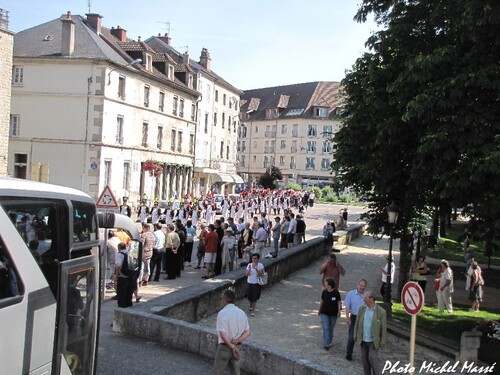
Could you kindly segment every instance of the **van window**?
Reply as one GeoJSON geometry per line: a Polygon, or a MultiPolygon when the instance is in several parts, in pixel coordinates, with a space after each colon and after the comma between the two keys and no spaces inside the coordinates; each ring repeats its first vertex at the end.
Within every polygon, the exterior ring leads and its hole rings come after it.
{"type": "Polygon", "coordinates": [[[0,238],[0,300],[21,295],[23,292],[21,283],[16,270],[6,250],[4,242],[2,238],[0,238]]]}

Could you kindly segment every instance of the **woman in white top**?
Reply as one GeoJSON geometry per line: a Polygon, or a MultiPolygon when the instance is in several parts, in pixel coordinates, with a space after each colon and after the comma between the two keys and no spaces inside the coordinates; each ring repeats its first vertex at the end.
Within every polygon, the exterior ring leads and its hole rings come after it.
{"type": "Polygon", "coordinates": [[[250,303],[250,315],[255,317],[256,302],[260,299],[261,291],[261,286],[258,282],[257,276],[262,276],[264,273],[264,268],[263,264],[259,262],[260,255],[257,253],[252,255],[252,263],[248,264],[245,271],[245,275],[247,278],[247,287],[245,295],[250,303]]]}

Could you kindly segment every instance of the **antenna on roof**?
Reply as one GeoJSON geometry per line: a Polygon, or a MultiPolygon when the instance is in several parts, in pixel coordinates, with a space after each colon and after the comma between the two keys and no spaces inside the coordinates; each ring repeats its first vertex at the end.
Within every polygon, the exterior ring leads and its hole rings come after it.
{"type": "Polygon", "coordinates": [[[181,49],[185,49],[185,52],[188,53],[189,53],[189,46],[188,45],[184,46],[173,47],[178,50],[181,49]]]}
{"type": "Polygon", "coordinates": [[[161,23],[166,25],[167,26],[163,29],[166,29],[168,36],[170,33],[171,29],[170,25],[171,26],[170,22],[166,21],[158,21],[158,23],[161,23]]]}
{"type": "Polygon", "coordinates": [[[91,11],[91,0],[88,0],[88,12],[90,15],[91,11]]]}

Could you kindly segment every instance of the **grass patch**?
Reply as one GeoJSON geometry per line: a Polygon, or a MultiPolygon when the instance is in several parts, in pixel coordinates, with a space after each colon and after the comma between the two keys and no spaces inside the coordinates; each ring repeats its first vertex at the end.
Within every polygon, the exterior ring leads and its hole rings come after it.
{"type": "MultiPolygon", "coordinates": [[[[477,313],[467,308],[454,307],[454,313],[451,315],[446,312],[440,313],[436,305],[431,304],[423,307],[417,318],[417,330],[423,330],[443,337],[458,343],[459,344],[462,331],[471,330],[479,325],[482,321],[498,320],[500,316],[498,312],[481,311],[477,313]]],[[[498,347],[482,340],[479,352],[479,359],[491,364],[498,361],[498,347]]],[[[411,315],[407,314],[401,303],[394,303],[392,307],[392,314],[394,318],[408,324],[409,328],[411,321],[411,315]]]]}
{"type": "MultiPolygon", "coordinates": [[[[431,251],[427,254],[434,258],[451,260],[456,261],[464,261],[463,244],[465,224],[455,224],[450,228],[446,228],[446,236],[439,239],[434,251],[431,251]]],[[[488,264],[488,258],[484,254],[484,242],[471,242],[470,246],[474,251],[474,255],[479,264],[483,265],[488,264]]],[[[500,252],[495,252],[491,257],[491,265],[500,265],[500,252]]]]}

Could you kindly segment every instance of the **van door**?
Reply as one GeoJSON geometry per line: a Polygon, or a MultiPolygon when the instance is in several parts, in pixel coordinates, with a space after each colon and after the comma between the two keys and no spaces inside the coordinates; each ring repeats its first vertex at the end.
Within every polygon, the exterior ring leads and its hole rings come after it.
{"type": "Polygon", "coordinates": [[[90,255],[69,260],[60,263],[60,271],[58,307],[58,330],[55,355],[56,374],[70,374],[75,375],[86,374],[94,374],[96,366],[99,307],[99,273],[97,255],[90,255]]]}

